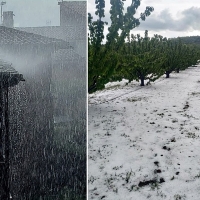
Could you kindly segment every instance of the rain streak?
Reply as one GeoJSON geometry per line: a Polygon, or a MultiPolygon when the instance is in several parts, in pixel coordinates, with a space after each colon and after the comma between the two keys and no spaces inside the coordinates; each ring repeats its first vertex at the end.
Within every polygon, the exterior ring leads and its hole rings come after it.
{"type": "MultiPolygon", "coordinates": [[[[61,1],[56,5],[60,7],[60,26],[28,27],[14,27],[14,15],[13,11],[3,11],[2,15],[2,23],[0,27],[0,199],[27,200],[45,200],[86,199],[86,49],[86,1],[61,1]]],[[[2,9],[6,2],[1,2],[2,9]]]]}

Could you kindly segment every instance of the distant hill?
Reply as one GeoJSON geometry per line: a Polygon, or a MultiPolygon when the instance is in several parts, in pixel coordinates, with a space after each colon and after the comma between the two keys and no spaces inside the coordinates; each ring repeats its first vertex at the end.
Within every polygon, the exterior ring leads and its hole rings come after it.
{"type": "MultiPolygon", "coordinates": [[[[184,42],[182,43],[189,44],[193,44],[200,45],[200,36],[186,36],[184,37],[178,37],[182,39],[181,40],[184,42]]],[[[171,38],[174,39],[179,39],[177,38],[171,38]]]]}

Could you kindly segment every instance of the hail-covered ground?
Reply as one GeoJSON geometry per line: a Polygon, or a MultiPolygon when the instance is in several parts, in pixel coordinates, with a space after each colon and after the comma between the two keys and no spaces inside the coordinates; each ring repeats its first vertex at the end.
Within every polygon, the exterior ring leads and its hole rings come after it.
{"type": "Polygon", "coordinates": [[[200,86],[200,66],[195,67],[191,67],[179,73],[172,73],[169,79],[162,77],[153,84],[142,87],[136,82],[126,85],[124,80],[122,83],[107,85],[107,89],[89,95],[88,142],[88,199],[121,200],[159,200],[163,199],[172,200],[200,200],[200,86]]]}

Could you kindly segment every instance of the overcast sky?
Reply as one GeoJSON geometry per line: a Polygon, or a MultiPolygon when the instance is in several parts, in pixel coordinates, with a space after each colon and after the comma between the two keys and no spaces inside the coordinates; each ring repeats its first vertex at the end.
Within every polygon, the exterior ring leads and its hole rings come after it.
{"type": "MultiPolygon", "coordinates": [[[[139,33],[144,36],[144,31],[147,30],[149,31],[149,35],[152,36],[155,34],[159,34],[166,37],[190,36],[193,35],[200,35],[200,0],[142,0],[139,8],[137,13],[138,15],[145,10],[146,6],[150,6],[154,7],[154,11],[145,21],[141,21],[141,25],[134,29],[133,33],[135,34],[139,33]]],[[[95,0],[88,0],[88,10],[94,17],[95,5],[95,0]]],[[[106,21],[109,22],[109,16],[110,0],[106,0],[106,7],[105,9],[106,21]]],[[[126,7],[131,4],[132,0],[127,0],[124,3],[126,7]]]]}
{"type": "MultiPolygon", "coordinates": [[[[14,26],[17,27],[33,27],[50,25],[52,26],[56,26],[60,24],[60,12],[58,2],[58,0],[2,0],[7,2],[6,3],[3,7],[3,11],[13,11],[15,16],[14,17],[14,26]]],[[[84,0],[78,0],[81,1],[86,1],[84,0]]],[[[1,3],[3,1],[1,0],[0,0],[1,3]]]]}

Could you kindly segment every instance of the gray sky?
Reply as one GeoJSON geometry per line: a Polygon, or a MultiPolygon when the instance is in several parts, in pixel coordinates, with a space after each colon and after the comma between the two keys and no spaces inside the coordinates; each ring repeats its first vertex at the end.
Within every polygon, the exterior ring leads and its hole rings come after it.
{"type": "MultiPolygon", "coordinates": [[[[58,2],[58,0],[4,0],[2,1],[6,1],[6,5],[3,6],[3,11],[13,11],[15,16],[14,17],[14,26],[17,27],[29,27],[44,26],[49,25],[54,26],[58,26],[60,23],[60,12],[58,2]]],[[[78,0],[81,1],[85,1],[83,0],[78,0]]],[[[0,0],[1,3],[2,0],[0,0]]]]}
{"type": "MultiPolygon", "coordinates": [[[[196,35],[200,35],[200,0],[142,0],[136,16],[140,16],[138,15],[145,10],[146,6],[150,6],[154,7],[154,12],[145,20],[147,21],[142,21],[140,26],[134,29],[133,33],[135,34],[139,33],[144,36],[144,30],[149,30],[149,35],[152,36],[155,34],[159,34],[166,37],[189,36],[196,35]]],[[[88,10],[94,17],[95,5],[94,0],[88,0],[88,10]]],[[[109,22],[109,15],[110,1],[106,0],[106,7],[105,11],[106,17],[106,21],[109,22]]],[[[125,7],[131,4],[131,0],[126,0],[125,7]]]]}

